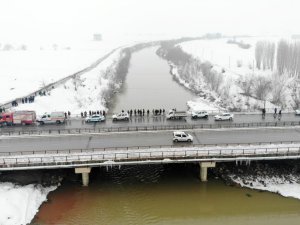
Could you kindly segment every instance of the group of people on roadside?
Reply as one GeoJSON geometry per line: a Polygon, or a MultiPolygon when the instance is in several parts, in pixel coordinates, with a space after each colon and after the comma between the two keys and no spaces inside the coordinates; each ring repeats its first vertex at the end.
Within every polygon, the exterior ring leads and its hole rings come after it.
{"type": "MultiPolygon", "coordinates": [[[[274,120],[277,116],[278,115],[278,120],[280,120],[282,116],[282,109],[279,109],[278,113],[277,112],[277,108],[276,109],[275,107],[274,112],[273,114],[274,120]]],[[[266,114],[266,110],[264,107],[262,110],[262,118],[264,119],[266,114]]]]}
{"type": "Polygon", "coordinates": [[[35,96],[31,96],[27,97],[21,99],[22,104],[29,103],[33,103],[35,99],[35,96]]]}
{"type": "Polygon", "coordinates": [[[101,110],[93,111],[89,110],[87,113],[87,111],[81,112],[81,116],[82,118],[86,118],[88,116],[97,115],[101,115],[105,116],[106,114],[105,110],[101,110]]]}
{"type": "MultiPolygon", "coordinates": [[[[145,116],[145,113],[148,117],[150,115],[150,111],[148,108],[147,110],[143,109],[133,109],[135,110],[130,109],[132,110],[127,110],[127,114],[128,113],[130,117],[135,116],[145,116]]],[[[153,109],[152,112],[153,115],[156,116],[160,115],[165,114],[165,109],[153,109]]],[[[121,111],[124,112],[124,110],[121,111]]]]}

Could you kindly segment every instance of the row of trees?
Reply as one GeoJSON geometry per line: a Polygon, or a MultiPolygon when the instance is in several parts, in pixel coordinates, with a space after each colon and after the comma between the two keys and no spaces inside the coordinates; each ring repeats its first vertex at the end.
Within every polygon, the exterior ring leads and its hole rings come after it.
{"type": "Polygon", "coordinates": [[[299,78],[300,74],[300,43],[298,42],[289,43],[286,41],[282,40],[278,43],[277,54],[277,69],[280,74],[287,73],[291,76],[295,76],[299,78]]]}
{"type": "MultiPolygon", "coordinates": [[[[290,43],[290,42],[283,40],[279,40],[276,53],[276,68],[279,74],[287,74],[291,77],[297,76],[299,79],[300,75],[300,42],[294,42],[290,43]]],[[[274,70],[275,62],[274,64],[275,58],[275,44],[269,41],[258,41],[255,50],[256,68],[265,70],[267,69],[274,70]]]]}
{"type": "Polygon", "coordinates": [[[264,70],[269,69],[273,70],[274,61],[275,53],[275,44],[268,41],[260,41],[258,42],[257,42],[255,50],[256,66],[258,69],[262,69],[264,70]]]}
{"type": "Polygon", "coordinates": [[[259,100],[265,101],[268,100],[275,104],[284,106],[286,103],[286,99],[287,91],[289,84],[289,80],[286,75],[281,75],[277,73],[275,73],[270,77],[262,75],[258,75],[254,76],[250,75],[244,77],[238,84],[242,90],[244,94],[245,95],[249,97],[253,97],[259,100]]]}

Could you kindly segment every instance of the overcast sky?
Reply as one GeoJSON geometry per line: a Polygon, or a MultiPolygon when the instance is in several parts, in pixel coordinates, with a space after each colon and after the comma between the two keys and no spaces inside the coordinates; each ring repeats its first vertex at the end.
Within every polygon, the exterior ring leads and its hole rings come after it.
{"type": "Polygon", "coordinates": [[[207,32],[220,32],[226,34],[239,34],[262,35],[268,34],[285,35],[300,33],[300,12],[300,1],[296,0],[0,0],[0,40],[10,41],[44,40],[55,41],[60,39],[77,38],[91,38],[93,33],[102,33],[104,37],[113,36],[121,36],[125,34],[136,35],[174,35],[179,36],[200,35],[207,32]]]}

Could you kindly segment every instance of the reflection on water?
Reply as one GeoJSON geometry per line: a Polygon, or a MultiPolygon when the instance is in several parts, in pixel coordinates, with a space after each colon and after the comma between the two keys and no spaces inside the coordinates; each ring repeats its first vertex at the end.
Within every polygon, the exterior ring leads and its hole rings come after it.
{"type": "Polygon", "coordinates": [[[121,110],[140,109],[149,109],[150,111],[153,109],[164,109],[166,110],[174,108],[185,110],[187,107],[186,102],[194,98],[196,96],[182,86],[175,82],[169,72],[170,70],[169,66],[166,61],[158,57],[155,52],[158,47],[150,47],[152,48],[147,48],[133,54],[130,63],[130,67],[127,75],[126,80],[120,93],[117,94],[113,100],[114,104],[111,108],[111,112],[120,112],[121,110]]]}
{"type": "Polygon", "coordinates": [[[101,168],[94,168],[90,185],[87,189],[81,186],[79,182],[65,184],[56,191],[49,195],[50,201],[42,206],[33,224],[117,224],[162,224],[166,225],[187,224],[206,224],[210,225],[221,224],[239,225],[250,224],[272,225],[281,224],[299,224],[300,218],[300,200],[285,198],[275,194],[225,186],[222,181],[211,178],[208,183],[201,183],[198,178],[198,169],[197,165],[176,164],[172,165],[130,166],[101,168]]]}

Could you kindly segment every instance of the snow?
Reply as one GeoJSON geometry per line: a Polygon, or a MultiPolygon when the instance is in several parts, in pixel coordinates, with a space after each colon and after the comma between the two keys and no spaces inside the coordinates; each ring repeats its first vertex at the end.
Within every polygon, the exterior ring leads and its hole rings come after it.
{"type": "Polygon", "coordinates": [[[57,187],[53,186],[49,187],[43,187],[40,185],[34,185],[32,184],[24,186],[19,186],[12,183],[0,183],[0,225],[22,225],[27,224],[31,222],[38,210],[41,204],[47,200],[46,196],[47,196],[49,192],[54,191],[57,187]]]}
{"type": "Polygon", "coordinates": [[[90,41],[76,46],[70,46],[69,50],[63,47],[57,49],[47,48],[38,49],[29,47],[28,50],[23,50],[0,51],[0,65],[1,83],[6,84],[1,86],[0,103],[4,103],[8,101],[31,93],[48,84],[75,73],[87,67],[113,49],[119,47],[114,44],[102,42],[94,42],[90,41]]]}
{"type": "Polygon", "coordinates": [[[275,176],[267,178],[265,177],[250,177],[244,178],[238,177],[234,178],[234,175],[230,175],[231,179],[242,187],[246,187],[248,188],[266,191],[277,193],[285,197],[291,197],[295,198],[300,199],[300,186],[299,179],[294,175],[289,175],[290,181],[287,182],[287,181],[281,177],[277,177],[275,176]],[[265,184],[263,184],[257,180],[263,180],[265,184]]]}
{"type": "Polygon", "coordinates": [[[113,66],[115,62],[121,57],[120,50],[116,50],[111,56],[106,59],[95,68],[85,74],[81,75],[79,79],[72,79],[54,89],[49,93],[50,95],[36,97],[34,103],[26,104],[20,104],[13,109],[18,110],[35,110],[39,116],[46,112],[59,111],[69,111],[75,114],[80,114],[80,112],[88,110],[106,110],[105,103],[103,99],[103,91],[109,88],[108,86],[111,81],[112,77],[104,77],[104,72],[108,67],[113,66]]]}
{"type": "MultiPolygon", "coordinates": [[[[255,58],[255,46],[257,41],[263,40],[267,40],[276,44],[280,37],[249,37],[247,38],[237,38],[236,41],[245,43],[246,44],[250,44],[250,47],[246,49],[240,47],[236,44],[230,44],[226,42],[232,38],[225,38],[210,40],[205,39],[185,42],[179,44],[183,51],[191,55],[202,62],[210,62],[213,66],[212,70],[222,74],[223,80],[219,93],[215,93],[212,91],[207,89],[203,83],[203,81],[199,82],[201,86],[199,89],[212,95],[217,100],[213,103],[217,103],[219,106],[220,98],[222,98],[222,102],[233,108],[239,108],[244,111],[255,108],[263,108],[265,103],[265,102],[254,98],[241,95],[242,91],[237,82],[243,81],[244,77],[249,77],[254,75],[258,75],[267,77],[271,77],[273,71],[269,70],[259,70],[255,67],[256,63],[255,58]]],[[[203,107],[201,100],[189,104],[192,108],[199,109],[203,107]]],[[[266,108],[280,108],[270,102],[272,96],[267,96],[266,108]]],[[[187,88],[189,85],[189,81],[179,81],[184,83],[187,88]]]]}

